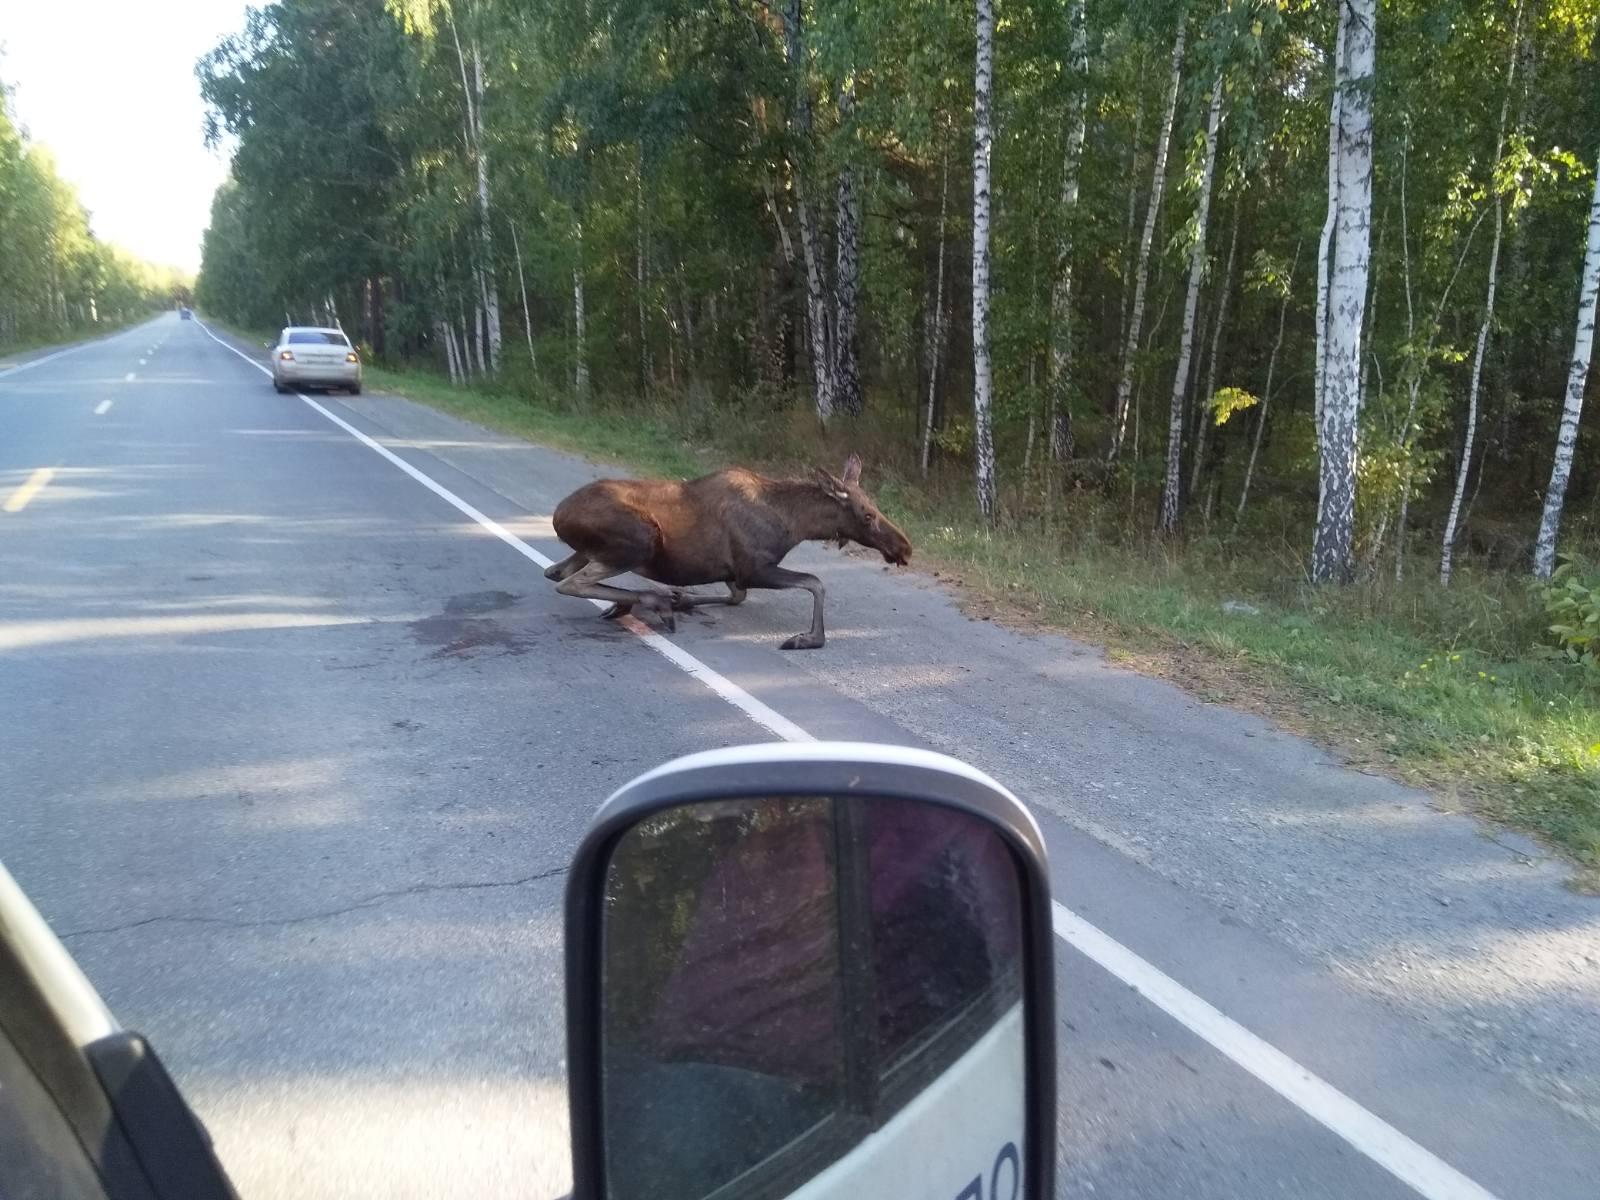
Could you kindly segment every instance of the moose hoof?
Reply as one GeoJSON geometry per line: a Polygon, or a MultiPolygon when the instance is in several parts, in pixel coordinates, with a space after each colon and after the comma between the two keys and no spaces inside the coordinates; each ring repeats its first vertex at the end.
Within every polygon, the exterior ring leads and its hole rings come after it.
{"type": "Polygon", "coordinates": [[[561,575],[560,567],[560,563],[553,563],[545,568],[543,573],[545,578],[551,580],[559,580],[561,575]]]}
{"type": "Polygon", "coordinates": [[[630,614],[632,610],[632,604],[614,603],[600,614],[603,620],[617,620],[630,614]]]}
{"type": "Polygon", "coordinates": [[[802,634],[793,636],[781,644],[781,650],[815,649],[824,647],[824,640],[821,636],[815,637],[809,634],[802,634]]]}
{"type": "Polygon", "coordinates": [[[677,611],[691,611],[695,606],[693,594],[684,589],[673,589],[671,593],[672,610],[677,611]]]}

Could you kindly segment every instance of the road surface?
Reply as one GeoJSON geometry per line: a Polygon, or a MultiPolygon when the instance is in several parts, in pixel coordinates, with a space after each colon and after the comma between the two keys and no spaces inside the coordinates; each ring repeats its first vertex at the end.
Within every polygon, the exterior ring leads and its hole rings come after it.
{"type": "Polygon", "coordinates": [[[796,553],[829,583],[829,647],[784,655],[776,643],[806,625],[808,596],[757,594],[744,607],[680,617],[677,663],[543,580],[536,560],[559,553],[547,517],[562,494],[600,472],[583,461],[502,438],[395,397],[276,396],[249,348],[170,314],[100,342],[0,362],[0,854],[124,1021],[150,1035],[203,1115],[244,1197],[560,1196],[568,1184],[560,968],[561,873],[591,811],[613,788],[670,756],[775,736],[850,738],[929,746],[971,761],[1016,791],[1039,816],[1051,851],[1060,940],[1060,1195],[1148,1200],[1276,1197],[1593,1200],[1600,1175],[1600,901],[1565,890],[1563,868],[1526,840],[1482,827],[1417,793],[1354,771],[1263,722],[1108,666],[1091,647],[972,620],[930,579],[815,546],[796,553]]]}

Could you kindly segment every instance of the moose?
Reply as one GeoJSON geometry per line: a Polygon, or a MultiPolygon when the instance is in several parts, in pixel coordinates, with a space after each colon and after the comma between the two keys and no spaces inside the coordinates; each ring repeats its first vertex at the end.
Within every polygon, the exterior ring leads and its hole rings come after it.
{"type": "Polygon", "coordinates": [[[669,631],[676,631],[675,613],[709,604],[740,605],[750,589],[806,589],[814,597],[810,630],[783,641],[781,649],[814,649],[824,646],[824,586],[816,576],[783,568],[778,564],[802,541],[856,542],[879,552],[890,564],[905,565],[913,552],[909,538],[881,512],[860,485],[861,458],[851,454],[841,478],[815,467],[810,478],[771,479],[743,468],[731,468],[689,481],[604,479],[580,487],[559,504],[552,519],[555,533],[574,553],[544,571],[562,595],[612,601],[602,617],[617,620],[637,608],[656,614],[669,631]],[[605,580],[629,572],[665,587],[634,590],[609,584],[605,580]],[[727,597],[690,594],[686,586],[725,583],[727,597]]]}

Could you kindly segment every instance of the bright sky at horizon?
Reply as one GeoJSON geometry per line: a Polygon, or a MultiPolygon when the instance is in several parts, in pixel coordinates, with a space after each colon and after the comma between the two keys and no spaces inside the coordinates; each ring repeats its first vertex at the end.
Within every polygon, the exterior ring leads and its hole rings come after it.
{"type": "Polygon", "coordinates": [[[50,149],[61,175],[77,187],[96,235],[150,261],[196,271],[212,196],[227,170],[224,154],[206,149],[203,139],[203,107],[194,73],[195,61],[225,36],[243,27],[246,0],[165,0],[159,5],[138,5],[119,0],[0,0],[0,80],[11,87],[13,111],[34,140],[50,149]]]}

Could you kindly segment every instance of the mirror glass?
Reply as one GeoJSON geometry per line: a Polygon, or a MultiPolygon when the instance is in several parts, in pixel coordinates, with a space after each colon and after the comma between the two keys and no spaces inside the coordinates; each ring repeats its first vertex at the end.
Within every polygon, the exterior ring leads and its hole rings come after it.
{"type": "Polygon", "coordinates": [[[608,864],[602,938],[602,1136],[609,1200],[706,1200],[859,1197],[967,1200],[1020,1200],[1026,1193],[1022,1176],[1027,1060],[1022,979],[1023,891],[1021,868],[1001,835],[982,817],[930,802],[853,796],[847,798],[773,797],[695,803],[651,815],[620,836],[608,864]]]}

